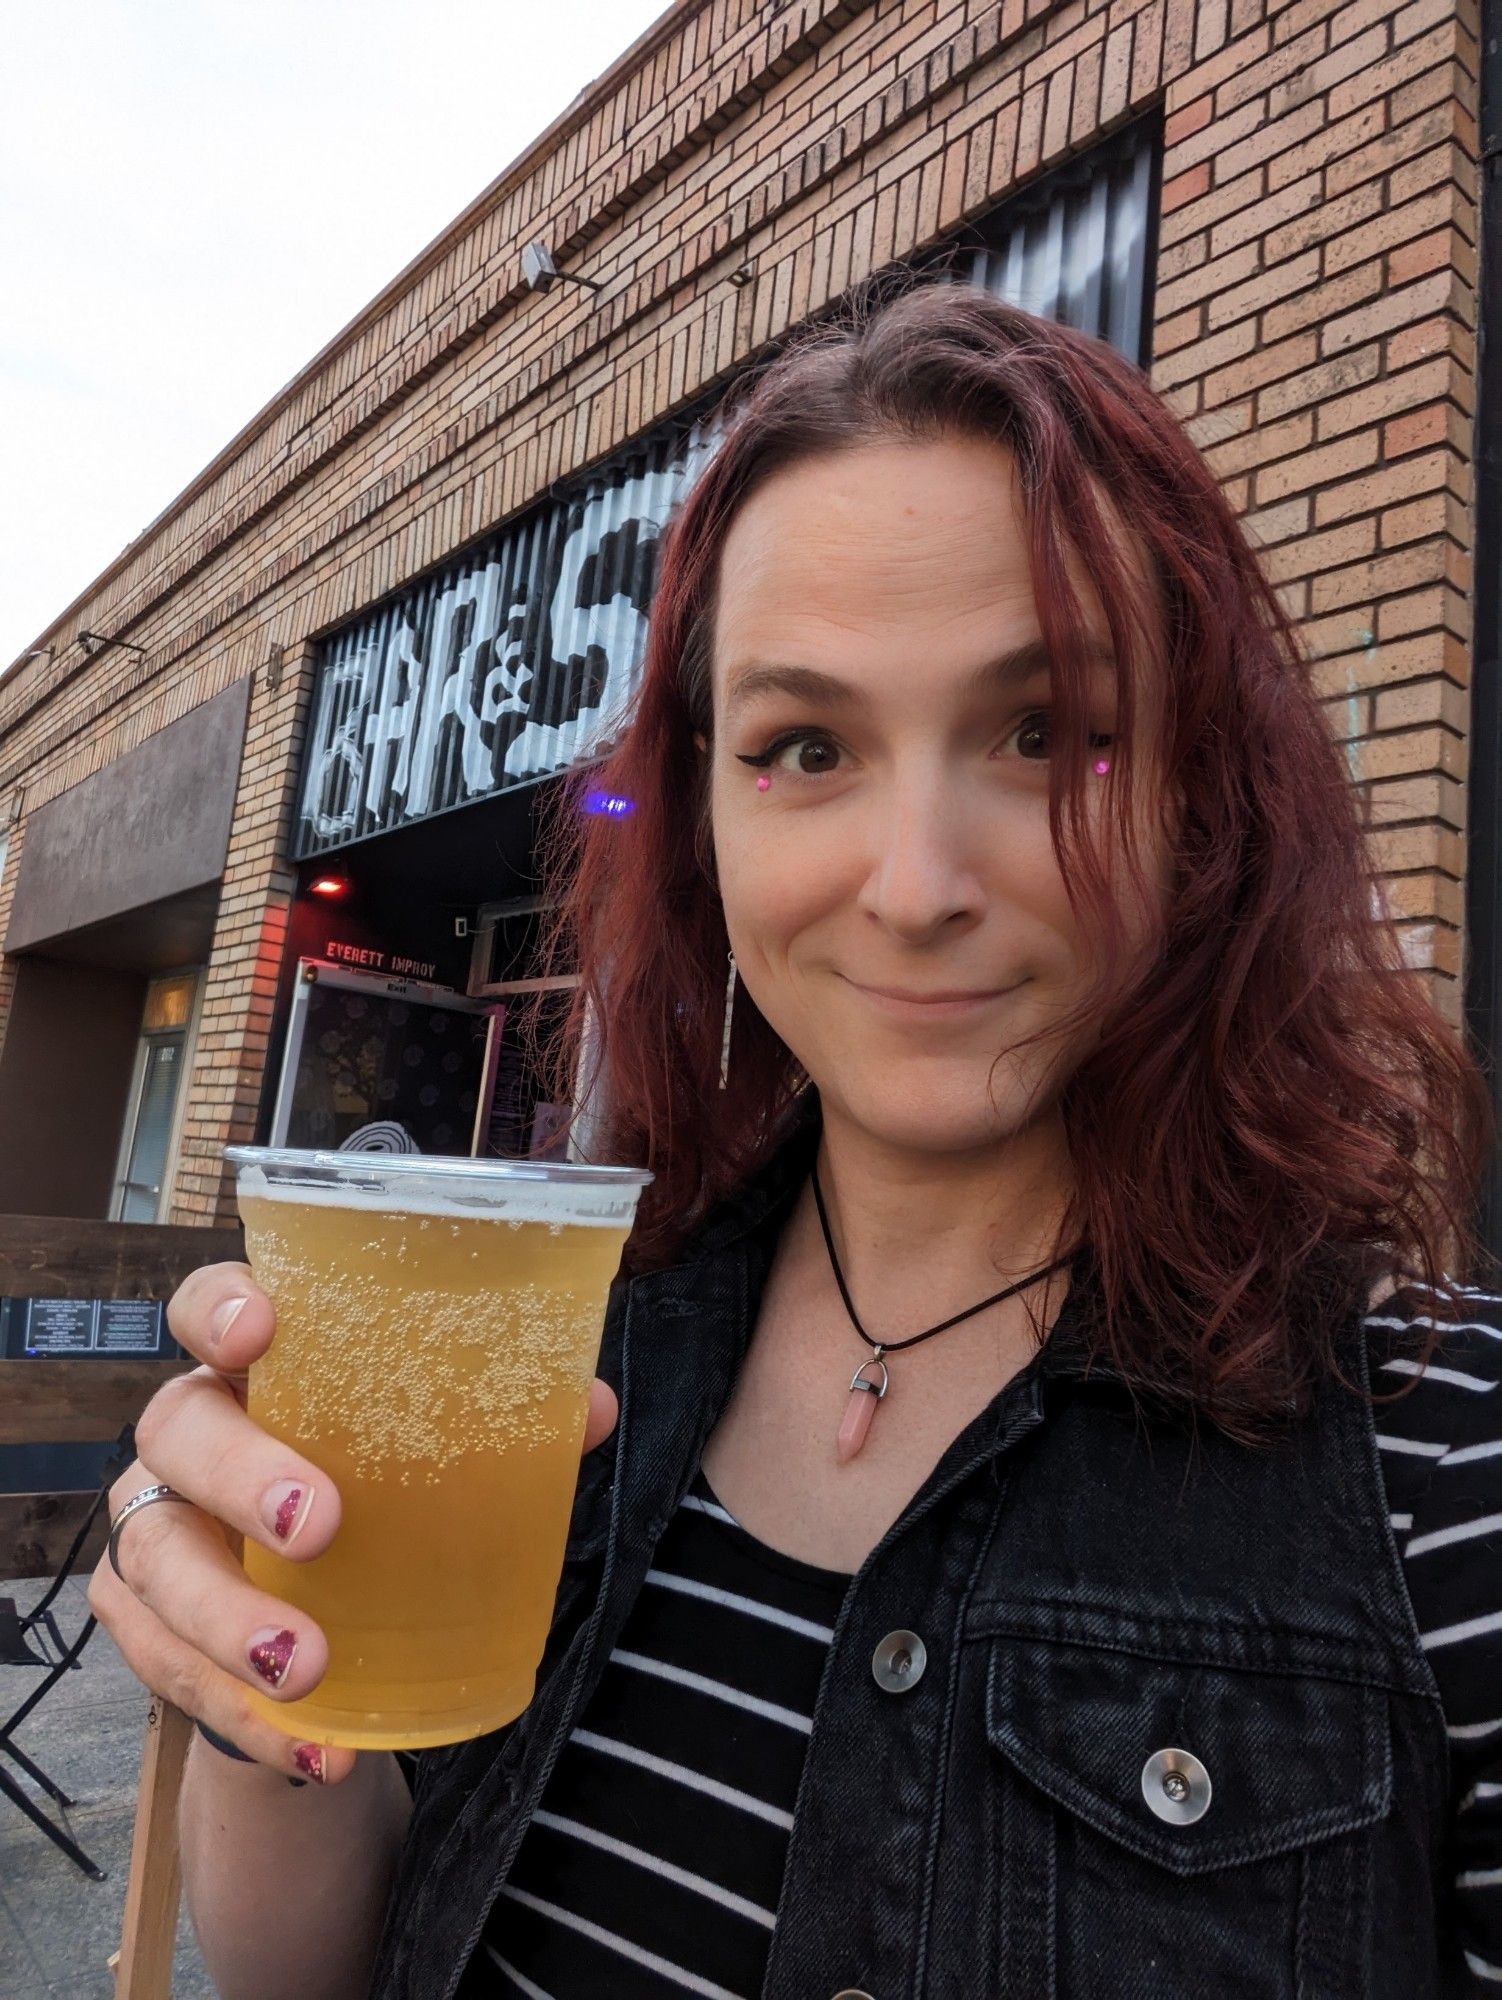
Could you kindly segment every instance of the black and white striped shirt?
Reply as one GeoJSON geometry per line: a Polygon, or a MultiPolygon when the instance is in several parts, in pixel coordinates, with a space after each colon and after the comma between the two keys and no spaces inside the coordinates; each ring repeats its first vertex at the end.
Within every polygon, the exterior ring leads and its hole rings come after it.
{"type": "MultiPolygon", "coordinates": [[[[719,1505],[701,1473],[661,1538],[653,1567],[586,1713],[564,1747],[462,1986],[466,2000],[682,2000],[747,2000],[762,1990],[796,1794],[827,1647],[850,1578],[796,1561],[759,1543],[719,1505]]],[[[1441,1348],[1410,1395],[1375,1412],[1387,1496],[1422,1640],[1440,1687],[1452,1751],[1452,1852],[1463,1953],[1476,1994],[1502,1993],[1502,1297],[1467,1292],[1468,1325],[1446,1327],[1441,1348]]],[[[1393,1389],[1416,1365],[1389,1352],[1396,1335],[1423,1315],[1423,1299],[1412,1291],[1368,1316],[1375,1390],[1393,1389]]]]}

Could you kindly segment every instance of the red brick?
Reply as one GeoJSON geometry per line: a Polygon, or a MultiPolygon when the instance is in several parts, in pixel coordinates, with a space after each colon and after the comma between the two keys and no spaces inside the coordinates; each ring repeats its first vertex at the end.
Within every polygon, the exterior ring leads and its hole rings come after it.
{"type": "Polygon", "coordinates": [[[1382,433],[1383,455],[1388,458],[1394,458],[1444,442],[1449,424],[1448,407],[1441,403],[1434,403],[1413,410],[1393,419],[1384,426],[1382,433]]]}
{"type": "Polygon", "coordinates": [[[1210,162],[1206,161],[1164,183],[1162,191],[1162,212],[1166,215],[1207,193],[1211,184],[1210,162]]]}
{"type": "Polygon", "coordinates": [[[1452,261],[1452,232],[1446,228],[1408,242],[1391,251],[1388,256],[1388,281],[1395,286],[1406,284],[1412,279],[1441,268],[1449,269],[1452,261]]]}
{"type": "Polygon", "coordinates": [[[1213,112],[1213,95],[1207,92],[1193,102],[1175,111],[1164,121],[1164,150],[1171,152],[1181,141],[1209,125],[1213,112]]]}

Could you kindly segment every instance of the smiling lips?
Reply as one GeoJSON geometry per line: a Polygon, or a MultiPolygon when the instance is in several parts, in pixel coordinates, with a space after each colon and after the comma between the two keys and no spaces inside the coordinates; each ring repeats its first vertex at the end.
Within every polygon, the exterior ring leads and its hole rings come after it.
{"type": "Polygon", "coordinates": [[[857,989],[886,1011],[929,1018],[959,1015],[977,1009],[1017,989],[985,990],[981,991],[943,990],[930,995],[916,995],[897,989],[884,989],[855,985],[857,989]]]}

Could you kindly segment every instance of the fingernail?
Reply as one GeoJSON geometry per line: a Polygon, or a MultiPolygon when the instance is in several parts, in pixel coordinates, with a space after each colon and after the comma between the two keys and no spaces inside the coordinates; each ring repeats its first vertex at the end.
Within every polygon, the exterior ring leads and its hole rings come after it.
{"type": "Polygon", "coordinates": [[[247,1302],[246,1295],[223,1301],[212,1316],[210,1326],[211,1344],[217,1348],[232,1326],[236,1318],[247,1302]]]}
{"type": "Polygon", "coordinates": [[[315,1488],[301,1482],[279,1481],[267,1489],[261,1501],[261,1516],[268,1529],[283,1545],[290,1546],[303,1526],[311,1507],[315,1488]]]}
{"type": "Polygon", "coordinates": [[[297,1635],[289,1629],[266,1628],[252,1636],[247,1649],[249,1662],[256,1673],[272,1688],[279,1687],[290,1669],[297,1649],[297,1635]]]}
{"type": "Polygon", "coordinates": [[[321,1785],[325,1782],[324,1753],[321,1746],[305,1743],[298,1745],[294,1752],[294,1761],[304,1778],[321,1785]]]}

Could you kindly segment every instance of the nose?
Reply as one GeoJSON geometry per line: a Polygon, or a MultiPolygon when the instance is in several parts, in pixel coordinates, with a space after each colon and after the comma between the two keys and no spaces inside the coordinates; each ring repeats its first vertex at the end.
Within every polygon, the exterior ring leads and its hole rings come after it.
{"type": "Polygon", "coordinates": [[[980,918],[985,900],[976,845],[982,837],[977,816],[967,810],[957,782],[941,761],[897,773],[890,784],[874,792],[863,831],[867,851],[858,906],[905,942],[922,942],[957,919],[980,918]]]}

